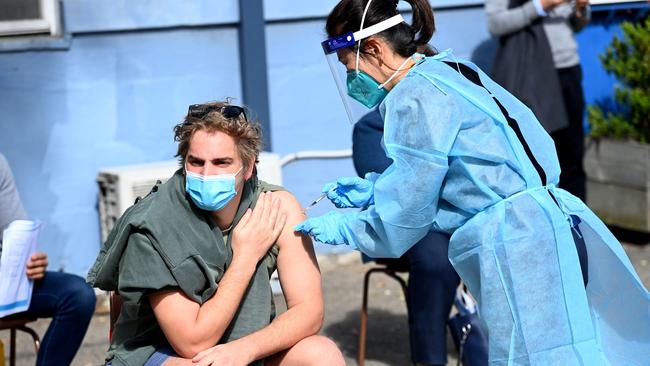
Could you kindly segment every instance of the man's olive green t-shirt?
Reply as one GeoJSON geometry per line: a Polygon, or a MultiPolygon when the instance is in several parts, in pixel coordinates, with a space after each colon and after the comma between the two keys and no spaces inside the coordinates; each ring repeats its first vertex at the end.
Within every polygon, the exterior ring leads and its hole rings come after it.
{"type": "MultiPolygon", "coordinates": [[[[117,320],[106,360],[111,361],[113,366],[126,365],[143,365],[156,349],[169,344],[156,319],[148,299],[148,294],[166,290],[179,290],[195,302],[202,304],[213,296],[218,289],[218,284],[232,259],[232,253],[228,235],[224,236],[206,212],[196,207],[185,193],[183,173],[179,170],[166,183],[156,185],[148,195],[126,211],[116,223],[88,276],[88,282],[101,289],[118,292],[124,301],[120,316],[117,320]]],[[[275,270],[278,247],[274,245],[267,255],[260,261],[237,311],[219,343],[225,343],[252,333],[268,325],[274,316],[274,304],[269,282],[270,274],[275,270]]],[[[260,193],[264,191],[274,191],[283,189],[253,178],[245,183],[239,208],[233,222],[233,228],[249,207],[253,208],[260,193]]]]}

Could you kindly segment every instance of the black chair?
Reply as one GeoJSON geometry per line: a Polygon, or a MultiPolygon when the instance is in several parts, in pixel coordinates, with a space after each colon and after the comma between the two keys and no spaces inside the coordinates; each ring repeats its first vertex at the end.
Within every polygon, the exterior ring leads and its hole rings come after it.
{"type": "Polygon", "coordinates": [[[40,345],[40,339],[37,333],[32,329],[27,326],[28,323],[36,321],[36,318],[25,318],[8,316],[10,317],[0,318],[0,330],[10,329],[10,351],[9,366],[15,366],[16,362],[16,332],[19,330],[29,334],[33,340],[36,354],[38,352],[40,345]]]}
{"type": "Polygon", "coordinates": [[[115,328],[115,324],[118,319],[120,314],[123,301],[120,295],[114,291],[110,291],[109,294],[110,313],[109,328],[109,342],[112,340],[112,336],[115,328]]]}
{"type": "MultiPolygon", "coordinates": [[[[365,362],[368,313],[368,297],[370,276],[375,273],[382,273],[395,280],[399,283],[403,291],[406,302],[408,299],[407,282],[396,273],[401,272],[408,272],[409,270],[408,260],[404,257],[399,259],[379,259],[375,260],[376,266],[373,267],[367,270],[364,276],[364,280],[363,297],[361,311],[361,318],[359,338],[358,363],[360,366],[364,366],[365,362]]],[[[363,256],[364,262],[366,262],[373,259],[363,256]]]]}

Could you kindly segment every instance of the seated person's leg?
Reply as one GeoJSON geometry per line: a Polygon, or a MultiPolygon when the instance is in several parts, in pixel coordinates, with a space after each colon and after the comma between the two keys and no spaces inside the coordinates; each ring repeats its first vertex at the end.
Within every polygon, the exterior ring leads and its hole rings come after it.
{"type": "Polygon", "coordinates": [[[37,359],[37,365],[69,365],[72,361],[82,342],[94,311],[96,298],[93,289],[79,276],[64,273],[47,271],[43,279],[35,281],[32,297],[29,309],[22,314],[33,317],[42,318],[52,318],[52,322],[42,340],[37,359]]]}
{"type": "Polygon", "coordinates": [[[446,326],[449,314],[460,279],[448,259],[448,253],[449,237],[443,234],[431,232],[406,253],[410,261],[410,268],[408,292],[408,306],[411,352],[412,361],[417,364],[436,365],[446,365],[446,326]]]}

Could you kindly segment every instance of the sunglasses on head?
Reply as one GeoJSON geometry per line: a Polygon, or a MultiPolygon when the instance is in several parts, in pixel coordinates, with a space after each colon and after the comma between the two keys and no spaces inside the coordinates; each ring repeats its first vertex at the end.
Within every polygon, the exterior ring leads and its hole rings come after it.
{"type": "Polygon", "coordinates": [[[203,118],[209,113],[213,111],[220,111],[224,117],[229,119],[238,117],[243,114],[246,121],[247,117],[244,108],[234,105],[221,105],[199,104],[189,105],[188,115],[194,118],[203,118]]]}

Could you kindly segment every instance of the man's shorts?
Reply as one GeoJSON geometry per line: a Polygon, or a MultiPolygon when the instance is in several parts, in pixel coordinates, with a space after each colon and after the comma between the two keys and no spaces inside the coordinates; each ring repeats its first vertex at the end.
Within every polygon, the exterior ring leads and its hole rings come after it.
{"type": "Polygon", "coordinates": [[[144,366],[162,366],[165,361],[171,357],[177,356],[174,350],[169,346],[164,346],[164,347],[157,349],[149,358],[145,363],[144,366]]]}

